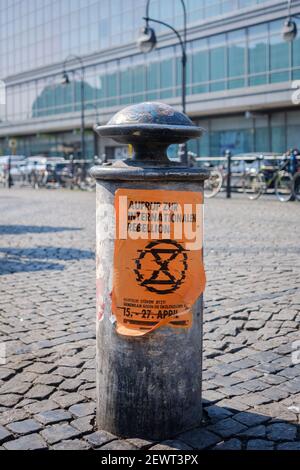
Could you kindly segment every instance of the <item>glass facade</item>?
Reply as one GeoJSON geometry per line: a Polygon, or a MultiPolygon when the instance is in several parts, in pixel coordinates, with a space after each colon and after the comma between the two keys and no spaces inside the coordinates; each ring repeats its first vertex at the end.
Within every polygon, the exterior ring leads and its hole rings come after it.
{"type": "MultiPolygon", "coordinates": [[[[10,125],[19,124],[29,120],[32,124],[48,117],[60,119],[61,115],[79,116],[81,105],[81,72],[78,64],[69,66],[70,85],[61,84],[63,61],[71,54],[82,57],[88,54],[96,53],[93,65],[85,66],[84,77],[85,109],[97,119],[103,109],[110,112],[110,108],[116,108],[147,100],[165,100],[181,96],[181,48],[177,45],[162,47],[159,41],[156,49],[148,54],[142,55],[136,46],[133,54],[117,59],[109,59],[111,49],[136,43],[139,28],[143,23],[146,0],[0,0],[0,78],[18,78],[17,74],[27,72],[26,78],[7,86],[6,106],[4,114],[0,119],[10,125]],[[57,72],[49,73],[46,78],[38,78],[39,68],[51,65],[57,72]]],[[[221,34],[212,35],[208,29],[204,39],[194,39],[187,44],[187,93],[189,101],[197,100],[200,108],[202,98],[208,101],[214,97],[213,93],[235,90],[248,94],[248,88],[289,82],[300,78],[300,19],[296,20],[299,33],[295,41],[288,43],[283,41],[281,34],[283,19],[257,24],[256,18],[252,16],[252,26],[232,30],[221,34]]],[[[253,151],[283,151],[300,133],[300,113],[285,110],[281,113],[271,112],[254,119],[245,119],[245,114],[222,118],[214,118],[198,121],[210,131],[201,140],[190,142],[190,149],[201,155],[217,156],[223,153],[224,149],[231,148],[234,153],[253,151]]],[[[214,18],[231,18],[237,13],[250,11],[260,4],[272,6],[271,0],[186,0],[189,27],[200,25],[214,18]]],[[[80,143],[80,137],[77,130],[64,133],[48,133],[18,137],[18,151],[27,155],[40,153],[57,154],[57,149],[68,142],[80,143]]],[[[150,4],[150,16],[166,21],[178,28],[182,27],[182,8],[180,0],[152,0],[150,4]]],[[[86,131],[88,156],[93,156],[94,152],[92,131],[86,131]]],[[[6,139],[0,139],[0,153],[8,152],[6,139]]],[[[155,25],[156,34],[167,32],[164,26],[155,25]]]]}
{"type": "Polygon", "coordinates": [[[196,120],[197,124],[208,130],[201,139],[194,140],[189,143],[190,150],[201,156],[212,156],[216,157],[224,155],[225,151],[230,149],[233,155],[242,153],[255,152],[268,152],[283,153],[290,148],[299,148],[300,132],[300,110],[288,110],[290,111],[275,112],[258,115],[246,119],[244,114],[234,116],[196,120]]]}
{"type": "MultiPolygon", "coordinates": [[[[300,36],[291,43],[283,42],[281,35],[282,21],[279,20],[194,41],[188,43],[188,67],[187,94],[192,95],[283,82],[300,78],[300,36]]],[[[137,54],[129,57],[94,65],[85,69],[85,109],[99,109],[125,105],[146,100],[158,100],[181,96],[181,52],[178,45],[159,49],[147,55],[137,54]]],[[[74,72],[69,86],[61,85],[61,74],[8,87],[7,92],[7,100],[6,121],[17,121],[45,116],[79,111],[81,99],[79,73],[74,72]]],[[[300,31],[300,20],[297,21],[300,31]]]]}
{"type": "MultiPolygon", "coordinates": [[[[137,30],[142,23],[142,18],[145,13],[145,6],[146,0],[0,0],[0,62],[1,78],[28,70],[62,61],[70,54],[84,55],[121,45],[134,42],[136,38],[137,30]]],[[[234,11],[269,1],[267,0],[185,0],[187,5],[188,23],[192,25],[216,16],[229,14],[234,11]]],[[[177,27],[182,27],[182,8],[179,0],[152,0],[150,14],[155,17],[164,19],[177,27]]]]}
{"type": "MultiPolygon", "coordinates": [[[[194,120],[197,125],[204,127],[207,131],[200,139],[189,141],[188,146],[189,150],[200,156],[209,156],[218,157],[223,155],[226,150],[230,149],[233,154],[253,152],[285,152],[289,148],[299,148],[300,124],[300,111],[296,110],[285,111],[259,115],[246,119],[244,114],[222,117],[215,117],[208,119],[198,119],[194,120]]],[[[80,134],[79,130],[52,134],[48,133],[18,137],[18,153],[26,156],[46,154],[51,157],[71,153],[77,154],[76,148],[80,147],[80,134]]],[[[94,157],[94,135],[92,131],[86,130],[85,137],[88,157],[94,157]]],[[[2,153],[6,155],[10,153],[8,143],[9,139],[5,139],[2,144],[2,153]]],[[[171,147],[169,154],[175,156],[177,149],[176,145],[171,147]]],[[[111,151],[113,155],[114,147],[107,147],[107,152],[111,151]]]]}
{"type": "MultiPolygon", "coordinates": [[[[17,139],[17,153],[24,156],[45,155],[50,157],[74,155],[76,157],[80,158],[80,131],[78,130],[73,131],[56,133],[40,133],[37,135],[33,135],[19,136],[17,139]]],[[[85,141],[87,157],[91,158],[95,155],[94,148],[94,135],[93,131],[85,130],[85,141]]],[[[1,149],[3,155],[8,155],[12,152],[9,146],[9,139],[7,138],[2,142],[1,149]]]]}

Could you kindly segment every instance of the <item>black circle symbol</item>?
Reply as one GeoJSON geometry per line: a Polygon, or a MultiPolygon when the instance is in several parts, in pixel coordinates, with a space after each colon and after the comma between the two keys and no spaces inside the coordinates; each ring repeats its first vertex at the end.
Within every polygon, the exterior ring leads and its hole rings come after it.
{"type": "Polygon", "coordinates": [[[144,250],[139,251],[140,255],[135,261],[136,269],[134,269],[138,283],[149,291],[159,294],[168,294],[174,292],[179,288],[186,277],[186,272],[188,268],[187,259],[188,259],[186,251],[181,244],[172,240],[159,240],[149,243],[144,250]],[[176,266],[171,264],[176,259],[176,266]],[[152,266],[149,270],[149,261],[152,266]]]}

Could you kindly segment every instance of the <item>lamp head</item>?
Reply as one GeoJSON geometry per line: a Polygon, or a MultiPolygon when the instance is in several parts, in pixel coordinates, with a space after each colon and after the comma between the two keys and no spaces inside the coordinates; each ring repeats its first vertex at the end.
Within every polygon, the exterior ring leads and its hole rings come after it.
{"type": "Polygon", "coordinates": [[[62,85],[66,85],[70,84],[70,81],[68,73],[65,71],[63,71],[63,73],[61,83],[62,85]]]}
{"type": "Polygon", "coordinates": [[[287,42],[291,42],[296,38],[297,34],[297,26],[295,22],[290,18],[288,18],[285,22],[283,27],[282,34],[283,39],[287,42]]]}
{"type": "Polygon", "coordinates": [[[146,53],[151,52],[156,46],[157,42],[156,35],[154,29],[153,29],[148,26],[146,26],[142,28],[141,27],[137,43],[139,48],[141,52],[146,53]]]}

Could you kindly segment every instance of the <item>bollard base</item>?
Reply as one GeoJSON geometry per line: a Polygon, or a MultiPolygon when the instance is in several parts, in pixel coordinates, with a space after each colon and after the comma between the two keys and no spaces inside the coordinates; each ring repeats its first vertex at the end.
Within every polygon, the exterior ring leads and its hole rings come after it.
{"type": "Polygon", "coordinates": [[[135,437],[147,439],[160,440],[171,438],[185,431],[200,425],[202,417],[201,386],[201,348],[202,300],[200,299],[195,307],[193,328],[186,330],[182,330],[175,333],[166,327],[151,333],[141,338],[120,337],[109,325],[102,325],[101,330],[98,334],[97,381],[98,396],[97,411],[97,425],[99,429],[108,431],[117,436],[126,438],[135,437]]]}

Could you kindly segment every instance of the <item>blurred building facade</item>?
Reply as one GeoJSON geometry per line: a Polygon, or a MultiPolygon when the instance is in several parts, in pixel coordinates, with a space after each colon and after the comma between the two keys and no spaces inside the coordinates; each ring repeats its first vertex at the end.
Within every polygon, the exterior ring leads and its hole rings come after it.
{"type": "MultiPolygon", "coordinates": [[[[106,152],[110,158],[124,155],[124,149],[109,141],[98,139],[91,128],[96,121],[105,124],[116,111],[129,104],[149,100],[160,100],[181,108],[181,53],[176,36],[163,27],[156,28],[158,43],[156,50],[144,55],[138,49],[136,43],[139,29],[143,24],[142,18],[145,14],[145,0],[0,0],[0,78],[6,82],[7,97],[5,109],[0,122],[0,154],[9,154],[8,142],[12,137],[18,141],[17,153],[28,155],[59,155],[80,149],[80,64],[72,55],[81,56],[85,69],[85,90],[86,142],[88,157],[106,152]],[[61,83],[63,64],[68,56],[66,67],[71,79],[69,86],[61,83]]],[[[228,147],[233,153],[248,152],[284,151],[289,147],[300,147],[300,107],[292,103],[292,82],[300,79],[300,19],[296,19],[298,30],[298,37],[291,43],[284,42],[281,35],[282,26],[287,14],[287,1],[277,0],[186,0],[188,15],[188,52],[187,111],[194,121],[209,131],[202,139],[189,143],[191,150],[202,156],[220,156],[228,147]]],[[[180,30],[183,22],[181,2],[177,0],[151,0],[150,16],[168,22],[180,30]]],[[[293,0],[291,12],[300,14],[300,0],[293,0]]]]}

